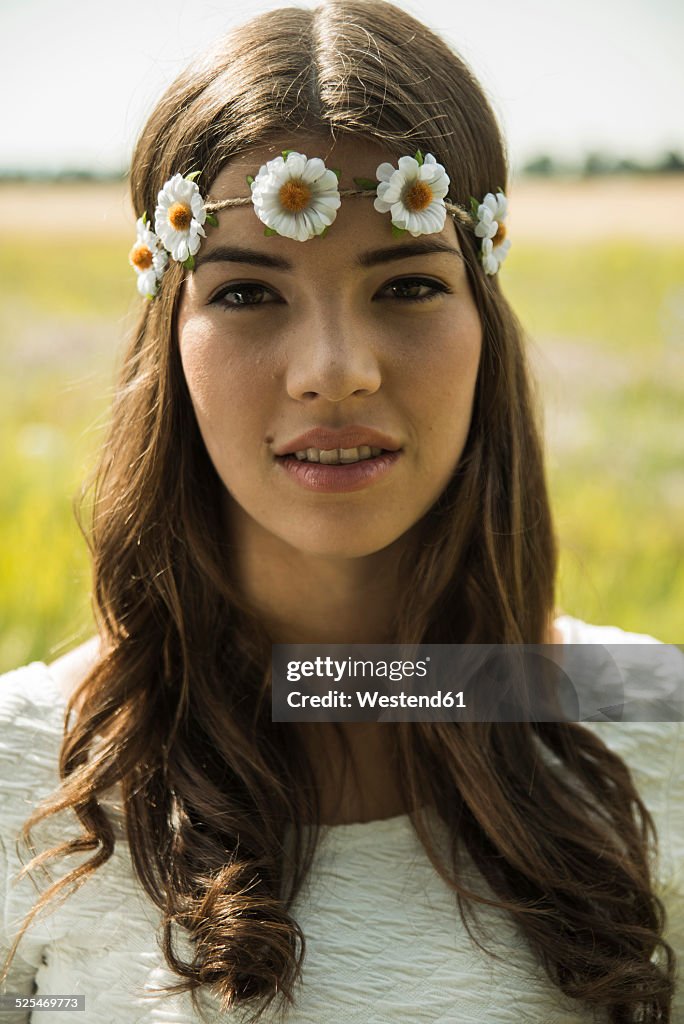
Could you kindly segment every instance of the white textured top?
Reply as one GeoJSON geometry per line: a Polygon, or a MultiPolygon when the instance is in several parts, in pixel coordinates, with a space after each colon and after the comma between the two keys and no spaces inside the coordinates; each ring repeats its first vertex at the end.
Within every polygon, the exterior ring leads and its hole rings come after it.
{"type": "MultiPolygon", "coordinates": [[[[581,1024],[594,1019],[550,983],[510,916],[484,908],[479,913],[489,932],[484,944],[500,956],[497,960],[481,952],[465,931],[454,898],[431,866],[405,814],[388,819],[326,828],[310,879],[293,910],[308,942],[302,984],[287,1024],[558,1024],[581,1024]]],[[[172,997],[153,994],[154,986],[178,980],[167,968],[157,942],[160,913],[134,877],[126,842],[119,837],[113,857],[54,912],[35,921],[22,941],[2,991],[33,996],[85,994],[85,1014],[52,1010],[48,1023],[189,1024],[199,1021],[187,995],[172,997]]],[[[20,866],[14,840],[32,807],[58,785],[57,756],[62,732],[64,698],[45,664],[36,662],[0,677],[0,956],[2,960],[36,894],[29,880],[14,881],[20,866]]],[[[606,722],[588,723],[629,765],[644,801],[655,818],[660,838],[659,891],[668,911],[666,937],[678,954],[680,976],[672,1022],[684,1022],[684,724],[677,722],[606,722]]],[[[566,643],[632,644],[657,643],[654,638],[563,616],[557,622],[566,643]]],[[[652,687],[654,672],[646,674],[636,646],[633,657],[622,648],[621,668],[630,680],[652,687]]],[[[201,997],[207,1020],[241,1021],[242,1012],[219,1016],[217,1000],[208,991],[201,997]]],[[[23,1010],[0,1014],[1,1021],[44,1020],[23,1010]]],[[[666,674],[684,670],[682,662],[668,662],[666,674]]],[[[673,681],[655,673],[665,690],[673,681]]],[[[58,866],[49,868],[54,878],[66,872],[58,866]]],[[[42,839],[47,827],[39,825],[35,833],[42,839]]],[[[479,884],[474,874],[465,883],[479,884]]]]}

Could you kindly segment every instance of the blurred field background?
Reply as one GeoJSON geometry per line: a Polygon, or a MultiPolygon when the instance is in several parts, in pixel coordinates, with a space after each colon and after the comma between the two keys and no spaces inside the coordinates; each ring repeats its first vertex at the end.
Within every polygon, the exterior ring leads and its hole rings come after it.
{"type": "MultiPolygon", "coordinates": [[[[668,643],[684,643],[684,182],[677,178],[522,181],[511,192],[510,234],[514,246],[502,271],[502,282],[530,336],[530,353],[545,411],[549,474],[562,553],[557,602],[563,611],[588,621],[651,634],[668,643]]],[[[122,184],[11,185],[0,186],[0,219],[5,231],[0,253],[0,672],[33,660],[51,660],[93,633],[87,551],[73,516],[72,502],[103,438],[117,357],[138,305],[134,276],[126,261],[134,226],[122,184]]]]}

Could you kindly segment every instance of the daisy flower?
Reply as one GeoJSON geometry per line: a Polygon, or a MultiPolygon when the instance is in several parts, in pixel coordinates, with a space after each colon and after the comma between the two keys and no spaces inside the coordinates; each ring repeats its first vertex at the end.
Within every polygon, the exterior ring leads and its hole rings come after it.
{"type": "Polygon", "coordinates": [[[510,240],[505,240],[502,244],[495,245],[492,239],[486,238],[482,240],[481,258],[484,270],[489,275],[496,274],[501,264],[504,260],[510,248],[511,244],[510,240]]]}
{"type": "Polygon", "coordinates": [[[143,218],[139,218],[136,223],[137,238],[129,254],[129,261],[137,273],[137,288],[141,295],[152,298],[156,293],[164,270],[168,260],[168,255],[162,247],[158,236],[148,227],[146,222],[143,218]]]}
{"type": "Polygon", "coordinates": [[[257,216],[266,225],[267,233],[273,233],[300,241],[304,241],[321,234],[333,223],[341,203],[338,187],[338,178],[336,172],[326,168],[323,160],[317,157],[309,159],[303,154],[292,151],[284,151],[282,155],[262,165],[255,179],[248,179],[252,193],[252,201],[257,216]]]}
{"type": "Polygon", "coordinates": [[[165,248],[174,260],[184,263],[196,254],[201,244],[201,238],[206,237],[203,226],[207,217],[204,201],[195,182],[178,173],[167,181],[158,195],[155,217],[155,230],[165,248]]]}
{"type": "Polygon", "coordinates": [[[379,165],[375,173],[379,181],[374,207],[380,213],[391,212],[392,225],[396,228],[408,231],[413,237],[441,231],[447,218],[444,200],[449,188],[450,180],[443,166],[429,153],[423,158],[419,150],[415,157],[403,156],[399,158],[397,169],[390,162],[379,165]]]}
{"type": "Polygon", "coordinates": [[[511,246],[510,240],[506,239],[506,228],[504,222],[508,210],[507,198],[501,190],[495,194],[489,192],[480,205],[475,200],[473,206],[476,218],[475,235],[482,238],[481,259],[485,272],[490,275],[496,274],[511,246]]]}

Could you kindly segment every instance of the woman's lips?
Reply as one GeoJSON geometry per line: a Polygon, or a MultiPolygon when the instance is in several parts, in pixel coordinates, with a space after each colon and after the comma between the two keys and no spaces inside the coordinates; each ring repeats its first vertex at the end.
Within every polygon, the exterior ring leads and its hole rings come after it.
{"type": "Polygon", "coordinates": [[[354,491],[362,489],[387,476],[402,456],[401,449],[396,451],[384,451],[380,455],[356,462],[338,465],[304,461],[300,461],[294,455],[276,456],[276,462],[293,481],[309,490],[325,493],[354,491]]]}
{"type": "Polygon", "coordinates": [[[366,425],[349,425],[343,428],[315,427],[283,443],[276,448],[274,454],[278,456],[283,456],[313,447],[321,450],[348,449],[360,446],[368,446],[396,452],[402,446],[391,435],[366,425]]]}

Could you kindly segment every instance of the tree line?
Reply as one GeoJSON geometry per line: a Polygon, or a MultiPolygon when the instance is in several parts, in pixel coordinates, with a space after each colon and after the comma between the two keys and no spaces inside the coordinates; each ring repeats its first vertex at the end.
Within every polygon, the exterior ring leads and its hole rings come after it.
{"type": "Polygon", "coordinates": [[[522,176],[544,177],[567,176],[594,177],[606,175],[684,174],[684,158],[679,151],[670,150],[651,161],[642,161],[627,157],[619,157],[599,152],[590,152],[577,162],[564,161],[547,154],[541,154],[527,160],[521,167],[522,176]]]}

